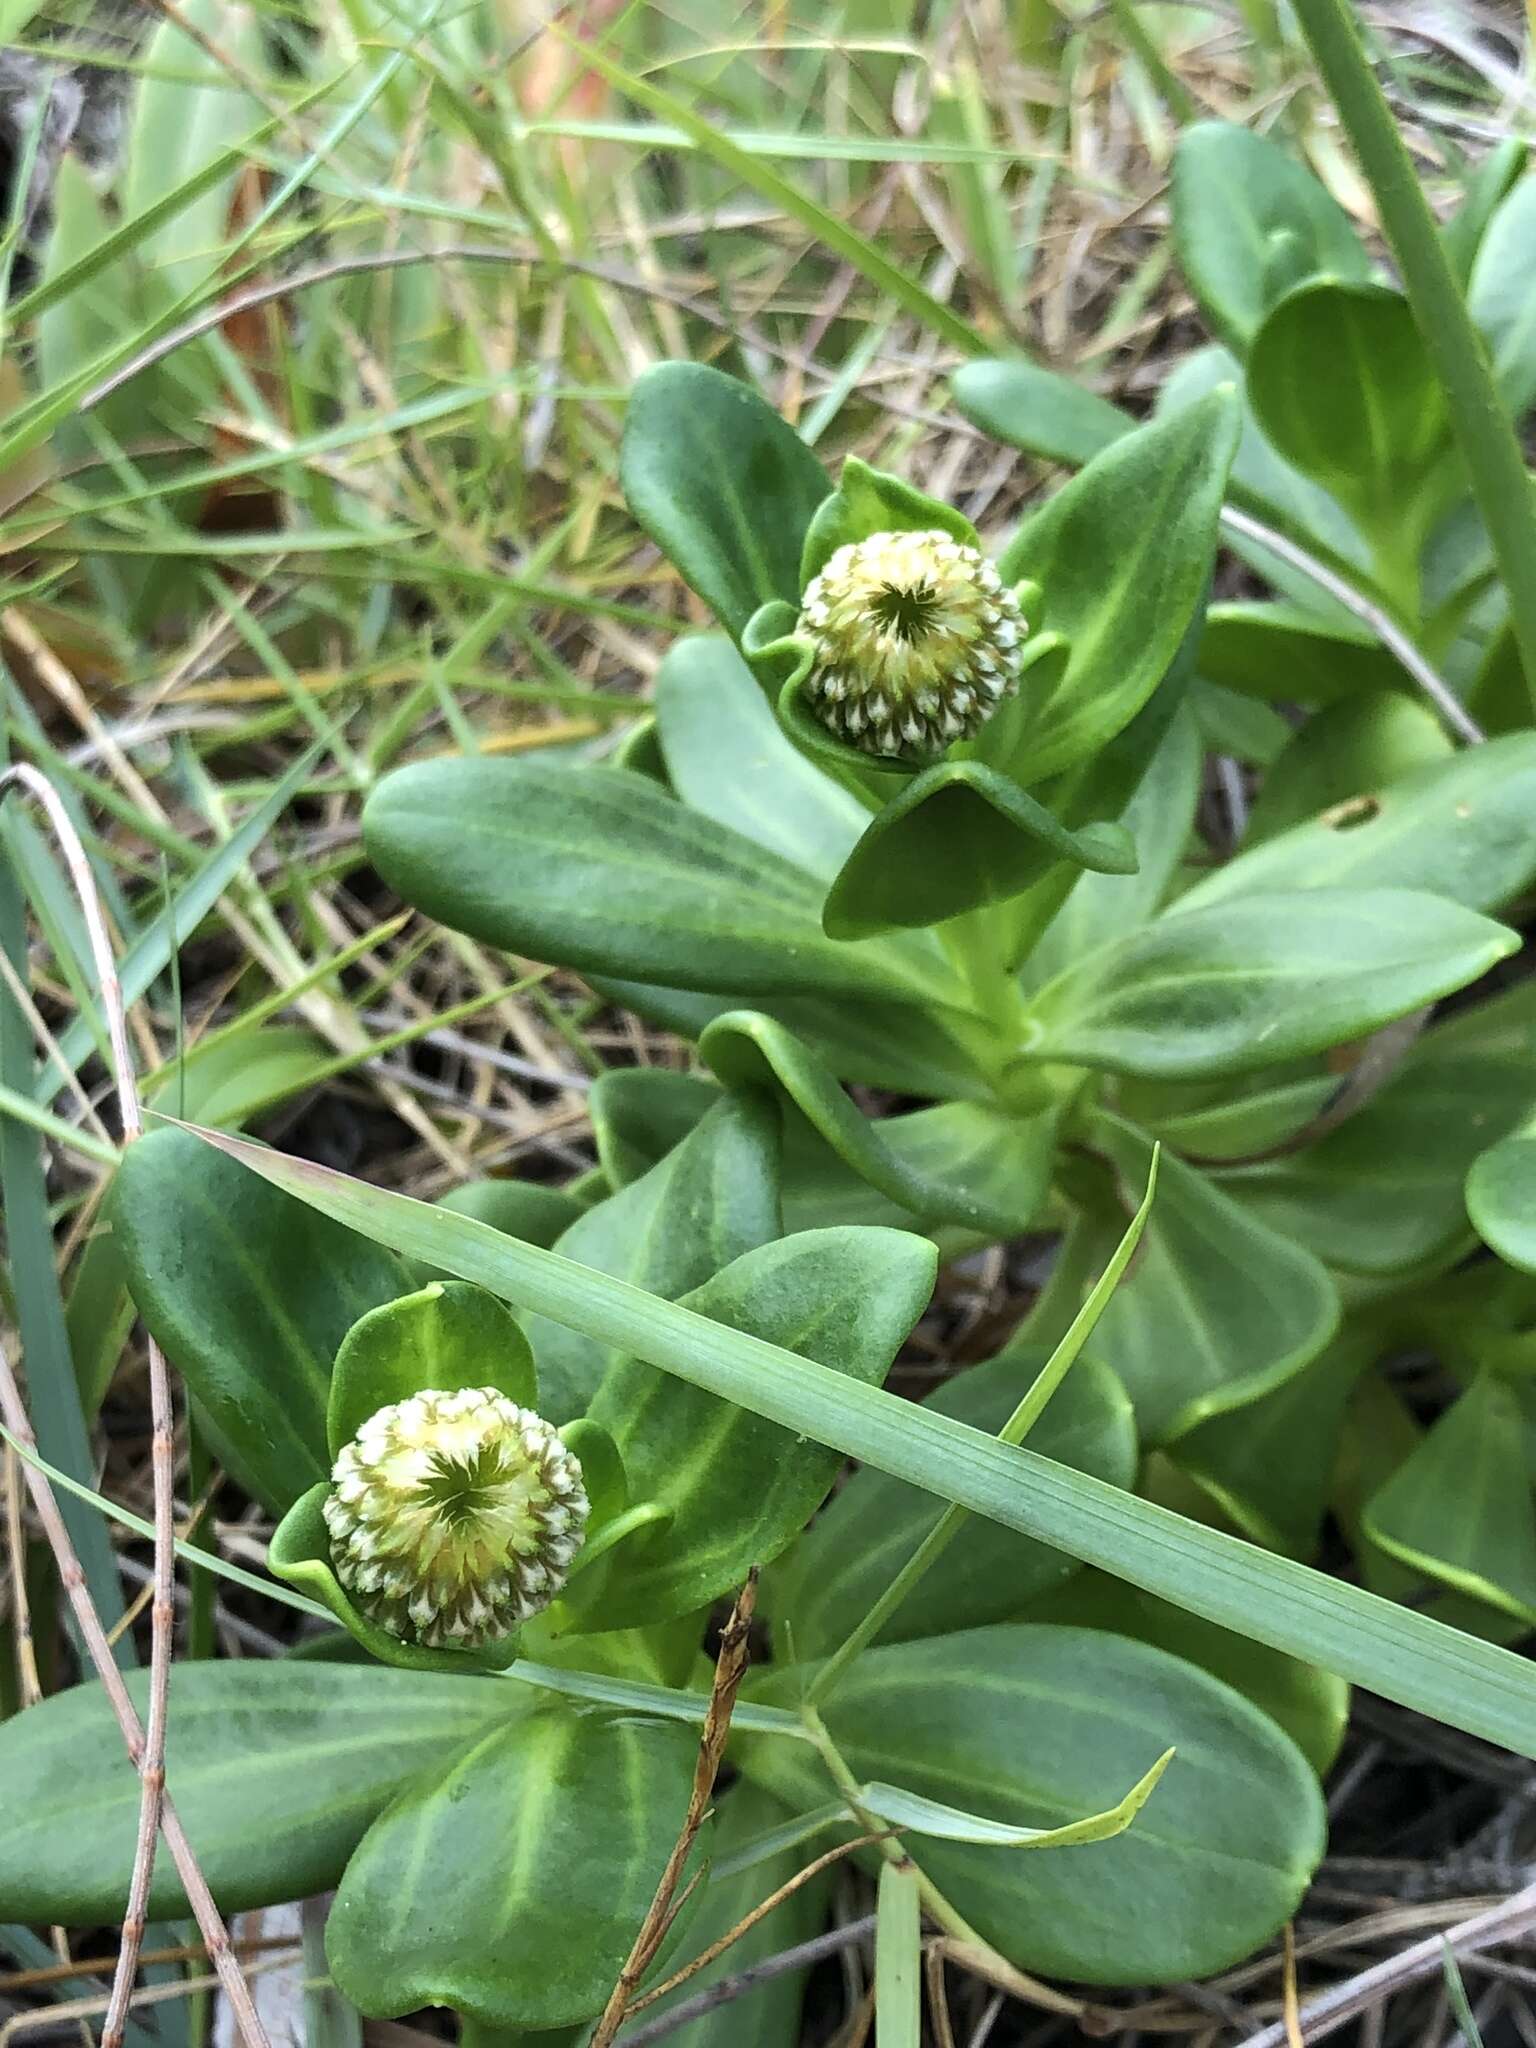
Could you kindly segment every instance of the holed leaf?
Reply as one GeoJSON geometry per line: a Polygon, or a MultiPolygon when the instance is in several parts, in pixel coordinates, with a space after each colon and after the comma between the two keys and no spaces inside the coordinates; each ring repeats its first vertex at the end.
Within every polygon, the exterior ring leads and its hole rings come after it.
{"type": "Polygon", "coordinates": [[[1536,836],[1529,824],[1536,807],[1536,733],[1525,730],[1423,765],[1359,794],[1357,799],[1279,834],[1214,870],[1180,900],[1181,913],[1228,901],[1251,892],[1306,888],[1421,889],[1476,910],[1494,910],[1524,891],[1536,877],[1536,836]]]}

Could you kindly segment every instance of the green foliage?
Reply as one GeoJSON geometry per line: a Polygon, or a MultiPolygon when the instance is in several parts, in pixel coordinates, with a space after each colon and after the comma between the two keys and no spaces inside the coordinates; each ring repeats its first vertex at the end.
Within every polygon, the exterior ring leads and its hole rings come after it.
{"type": "MultiPolygon", "coordinates": [[[[1009,1625],[876,1648],[865,1655],[825,1710],[828,1726],[856,1775],[891,1774],[922,1796],[963,1805],[983,1793],[990,1813],[1027,1824],[1053,1823],[1107,1786],[1126,1783],[1153,1762],[1162,1743],[1177,1745],[1175,1757],[1147,1809],[1147,1825],[1069,1853],[1033,1856],[933,1842],[923,1844],[918,1860],[965,1920],[1027,1968],[1088,1982],[1152,1980],[1208,1974],[1251,1949],[1260,1929],[1277,1925],[1298,1898],[1322,1841],[1323,1815],[1315,1778],[1299,1752],[1267,1716],[1190,1664],[1133,1639],[1073,1628],[1009,1625]],[[1135,1910],[1155,1897],[1157,1913],[1135,1910]]],[[[746,1755],[746,1769],[780,1797],[805,1800],[814,1781],[814,1758],[799,1746],[756,1741],[746,1755]]],[[[799,1674],[791,1670],[770,1681],[768,1696],[792,1701],[799,1674]]]]}
{"type": "MultiPolygon", "coordinates": [[[[221,1911],[334,1891],[325,1952],[339,1994],[378,2019],[444,2003],[478,2033],[574,2036],[601,2008],[642,1922],[690,1797],[711,1611],[760,1565],[766,1622],[673,1940],[698,1953],[831,1840],[884,1820],[875,1975],[881,2045],[917,2042],[923,1922],[1079,1984],[1179,1983],[1241,1961],[1291,1917],[1325,1844],[1319,1781],[1339,1751],[1350,1683],[1536,1756],[1528,1666],[1497,1645],[1536,1624],[1530,1332],[1536,1307],[1536,1015],[1521,949],[1536,872],[1530,488],[1514,436],[1536,399],[1535,184],[1518,143],[1490,150],[1438,228],[1403,177],[1338,0],[1296,7],[1377,197],[1400,290],[1287,138],[1200,120],[1172,151],[1172,228],[1110,316],[1124,334],[1173,259],[1212,337],[1176,364],[1147,418],[980,335],[1016,335],[1061,150],[1040,107],[1041,159],[1022,162],[968,48],[945,53],[924,133],[888,135],[906,10],[848,10],[860,60],[787,36],[771,77],[733,50],[697,51],[688,7],[647,45],[633,9],[579,62],[645,119],[586,119],[573,71],[525,99],[485,9],[400,23],[364,0],[300,38],[277,9],[241,15],[224,61],[158,27],[116,186],[62,167],[55,233],[6,361],[4,554],[88,697],[150,685],[176,801],[147,805],[111,730],[68,752],[6,677],[11,737],[68,788],[123,943],[123,994],[163,1044],[188,940],[239,937],[240,967],[144,1089],[156,1109],[232,1127],[364,1063],[435,1173],[427,1205],[249,1143],[160,1129],[126,1149],[59,1320],[44,1188],[9,1176],[9,1255],[36,1399],[74,1475],[133,1308],[187,1383],[196,1441],[272,1517],[272,1596],[342,1628],[280,1663],[177,1662],[169,1783],[221,1911]],[[336,1578],[324,1514],[333,1457],[377,1408],[423,1390],[485,1386],[549,1417],[581,1462],[592,1516],[560,1595],[516,1632],[471,1653],[405,1644],[359,1610],[336,1578]],[[865,755],[818,723],[802,594],[839,545],[898,530],[941,532],[991,555],[1026,618],[1016,695],[933,759],[865,755]],[[451,1064],[458,1024],[485,1009],[511,1072],[590,1103],[596,1162],[566,1184],[518,1179],[379,1060],[428,1033],[451,1064]],[[960,468],[954,505],[899,473],[932,413],[869,372],[894,323],[955,356],[954,402],[983,435],[1078,472],[990,531],[1004,473],[960,468]],[[939,1263],[1028,1233],[1051,1240],[1048,1277],[1020,1323],[916,1401],[891,1366],[953,1351],[939,1263]],[[862,213],[893,161],[914,161],[950,208],[938,271],[908,270],[862,213]],[[366,864],[430,926],[410,938],[471,992],[456,1014],[432,978],[396,1012],[366,864]],[[600,680],[686,618],[654,669],[653,716],[606,744],[635,702],[600,680]],[[360,260],[287,275],[300,196],[360,260]],[[657,283],[690,219],[721,310],[657,283]],[[271,273],[290,295],[255,344],[220,301],[271,273]],[[697,1062],[657,1066],[611,1022],[625,1006],[678,1034],[697,1062]],[[773,111],[836,60],[837,135],[773,111]],[[614,271],[601,179],[630,150],[623,232],[645,261],[614,271]],[[778,236],[734,221],[742,188],[794,226],[794,282],[778,236]],[[244,779],[291,724],[307,747],[275,784],[244,779]],[[491,729],[483,703],[547,706],[549,731],[491,729]],[[277,883],[252,857],[301,795],[277,883]],[[239,664],[189,716],[213,644],[239,664]],[[440,256],[435,233],[473,222],[488,246],[440,256]],[[405,216],[433,225],[432,269],[415,267],[405,216]],[[98,815],[131,828],[121,881],[98,815]],[[575,658],[560,614],[604,622],[575,658]],[[834,308],[799,355],[801,302],[834,308]],[[428,722],[452,743],[395,766],[428,722]]],[[[139,1791],[102,1693],[82,1684],[0,1722],[0,1917],[89,1927],[123,1911],[139,1791]]],[[[28,1121],[96,1166],[114,1156],[58,1094],[105,1052],[75,906],[36,832],[7,825],[19,962],[23,898],[81,1012],[39,1072],[17,1029],[5,1069],[6,1153],[28,1121]]],[[[680,2033],[686,2048],[792,2048],[800,1976],[680,2033]]],[[[1071,104],[1089,20],[1028,7],[1014,26],[1071,104]]],[[[710,1968],[705,1983],[816,1932],[826,1892],[807,1887],[710,1968]]],[[[893,644],[934,630],[932,590],[877,593],[893,644]]],[[[1160,44],[1116,8],[1145,79],[1182,104],[1160,44]]],[[[94,1580],[115,1600],[96,1502],[72,1503],[94,1580]]],[[[186,1907],[163,1855],[152,1910],[186,1907]]],[[[322,1126],[283,1141],[331,1157],[322,1126]]]]}

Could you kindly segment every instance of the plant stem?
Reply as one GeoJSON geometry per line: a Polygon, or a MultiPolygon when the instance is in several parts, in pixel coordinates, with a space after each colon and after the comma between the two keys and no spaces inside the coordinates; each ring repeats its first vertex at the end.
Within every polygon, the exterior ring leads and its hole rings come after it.
{"type": "MultiPolygon", "coordinates": [[[[1155,1154],[1145,1196],[1101,1276],[1061,1340],[998,1434],[999,1441],[1017,1446],[1024,1441],[1082,1351],[1138,1245],[1151,1209],[1157,1181],[1157,1158],[1155,1154]]],[[[816,1701],[826,1696],[846,1668],[876,1636],[958,1532],[970,1514],[968,1510],[953,1503],[946,1508],[906,1562],[850,1634],[812,1676],[804,1693],[805,1712],[813,1716],[816,1701]]]]}
{"type": "Polygon", "coordinates": [[[876,1838],[874,1846],[888,1863],[917,1867],[923,1907],[931,1920],[948,1934],[985,1950],[989,1947],[910,1857],[897,1832],[868,1812],[862,1801],[862,1790],[816,1708],[807,1699],[801,1711],[808,1734],[851,1815],[865,1831],[876,1838]]]}
{"type": "Polygon", "coordinates": [[[1536,502],[1513,424],[1499,394],[1486,347],[1470,316],[1412,163],[1374,74],[1353,12],[1346,0],[1295,0],[1297,17],[1374,194],[1382,226],[1398,264],[1423,342],[1446,394],[1452,423],[1508,594],[1511,620],[1528,686],[1536,704],[1536,502]]]}

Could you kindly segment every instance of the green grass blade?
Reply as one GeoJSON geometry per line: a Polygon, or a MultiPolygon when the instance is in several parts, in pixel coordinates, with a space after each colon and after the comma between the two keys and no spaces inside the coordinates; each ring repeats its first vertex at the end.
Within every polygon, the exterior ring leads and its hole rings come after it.
{"type": "Polygon", "coordinates": [[[1527,1661],[1419,1614],[1203,1525],[885,1392],[850,1384],[843,1375],[473,1221],[215,1132],[197,1134],[297,1198],[398,1252],[420,1258],[764,1417],[1056,1548],[1234,1631],[1366,1686],[1375,1693],[1536,1759],[1536,1673],[1527,1661]]]}
{"type": "Polygon", "coordinates": [[[621,67],[594,44],[580,43],[580,57],[628,97],[696,141],[700,149],[752,189],[776,205],[926,327],[968,356],[986,354],[988,343],[970,325],[884,256],[875,244],[792,184],[762,159],[744,149],[678,99],[621,67]]]}
{"type": "MultiPolygon", "coordinates": [[[[292,799],[319,755],[315,746],[297,758],[273,786],[269,795],[180,889],[169,906],[145,927],[118,965],[124,1003],[133,1004],[168,966],[174,951],[191,937],[292,799]]],[[[76,1071],[92,1051],[92,1036],[88,1023],[78,1016],[60,1035],[58,1044],[71,1072],[76,1071]]],[[[50,1064],[31,1090],[36,1099],[50,1098],[58,1091],[58,1069],[50,1064]]]]}

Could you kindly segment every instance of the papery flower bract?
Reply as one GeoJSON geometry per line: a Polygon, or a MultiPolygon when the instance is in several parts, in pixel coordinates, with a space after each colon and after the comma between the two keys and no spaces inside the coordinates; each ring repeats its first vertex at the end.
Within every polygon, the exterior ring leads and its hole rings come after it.
{"type": "Polygon", "coordinates": [[[584,1537],[589,1508],[579,1463],[549,1422],[488,1387],[445,1392],[429,1390],[377,1410],[337,1456],[323,1512],[336,1577],[360,1608],[396,1637],[431,1648],[477,1648],[504,1636],[555,1598],[584,1537]]]}
{"type": "Polygon", "coordinates": [[[931,755],[977,731],[1002,699],[1017,689],[1021,644],[1028,627],[1018,603],[992,563],[976,549],[939,530],[880,533],[837,548],[803,593],[799,630],[813,643],[814,657],[804,685],[807,703],[834,733],[864,751],[878,755],[931,755]]]}

